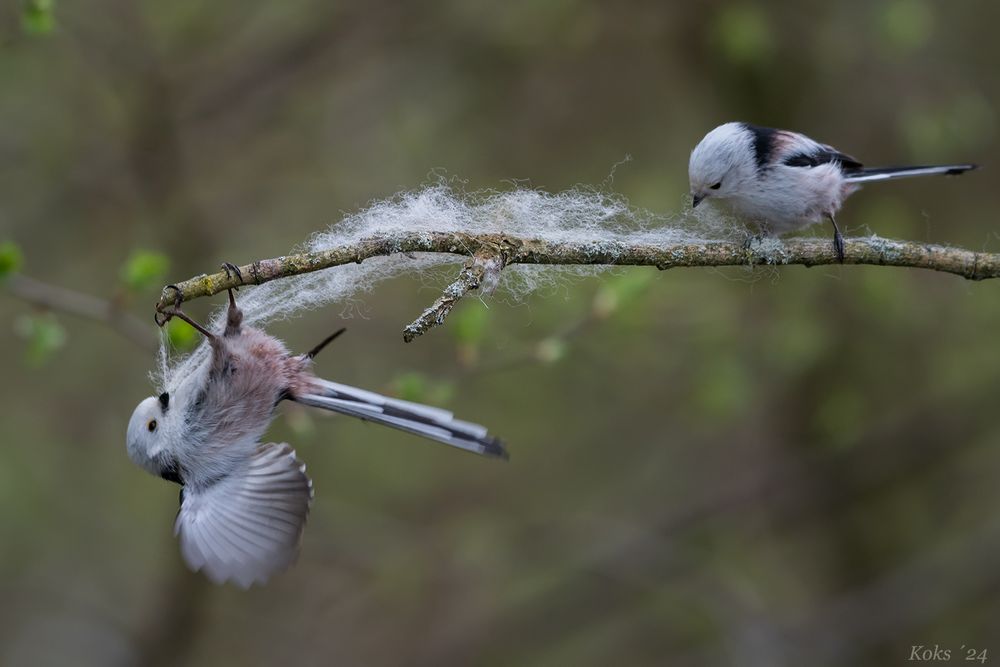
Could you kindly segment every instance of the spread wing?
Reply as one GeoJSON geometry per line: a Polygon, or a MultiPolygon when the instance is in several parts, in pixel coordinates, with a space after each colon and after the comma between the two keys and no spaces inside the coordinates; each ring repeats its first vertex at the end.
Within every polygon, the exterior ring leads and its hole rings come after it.
{"type": "Polygon", "coordinates": [[[264,583],[274,573],[285,569],[295,561],[312,497],[312,484],[289,444],[262,444],[245,467],[202,489],[184,487],[181,507],[175,523],[175,533],[179,536],[183,558],[191,569],[204,572],[214,583],[232,581],[245,589],[255,583],[264,583]]]}

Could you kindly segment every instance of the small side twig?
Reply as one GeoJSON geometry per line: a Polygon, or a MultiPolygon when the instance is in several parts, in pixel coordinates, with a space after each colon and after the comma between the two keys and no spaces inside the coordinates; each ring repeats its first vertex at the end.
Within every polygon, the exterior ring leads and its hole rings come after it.
{"type": "Polygon", "coordinates": [[[90,295],[47,283],[19,274],[14,274],[5,278],[2,284],[12,295],[21,300],[43,309],[61,312],[88,319],[107,325],[113,331],[144,349],[155,350],[157,346],[157,339],[151,328],[123,310],[114,301],[107,301],[90,295]]]}
{"type": "Polygon", "coordinates": [[[502,267],[502,259],[496,255],[478,254],[462,269],[456,281],[444,290],[442,295],[413,322],[404,328],[403,339],[408,343],[435,326],[440,326],[460,299],[470,292],[481,288],[488,293],[497,285],[502,267]]]}

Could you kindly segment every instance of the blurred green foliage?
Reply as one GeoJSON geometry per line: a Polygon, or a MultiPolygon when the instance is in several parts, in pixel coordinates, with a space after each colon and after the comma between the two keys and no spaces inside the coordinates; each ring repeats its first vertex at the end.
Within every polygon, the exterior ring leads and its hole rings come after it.
{"type": "Polygon", "coordinates": [[[770,59],[775,39],[771,33],[772,23],[767,17],[765,9],[759,5],[745,4],[726,4],[719,11],[713,13],[713,30],[714,38],[724,57],[731,62],[739,64],[760,64],[770,59]]]}
{"type": "Polygon", "coordinates": [[[446,405],[450,403],[455,391],[455,385],[451,381],[435,379],[430,377],[423,373],[415,372],[407,372],[398,375],[391,384],[392,392],[395,396],[405,400],[440,405],[446,405]]]}
{"type": "Polygon", "coordinates": [[[489,306],[477,299],[466,299],[464,303],[458,305],[447,321],[452,335],[457,344],[457,355],[463,365],[473,367],[478,363],[480,348],[491,318],[489,306]]]}
{"type": "Polygon", "coordinates": [[[885,6],[883,17],[884,33],[890,45],[901,52],[908,52],[922,47],[932,38],[935,19],[932,5],[925,0],[893,0],[885,6]]]}
{"type": "Polygon", "coordinates": [[[19,271],[23,263],[23,255],[19,246],[10,241],[0,242],[0,280],[9,275],[19,271]]]}
{"type": "Polygon", "coordinates": [[[621,274],[608,277],[596,292],[592,304],[592,310],[595,317],[599,319],[608,318],[621,308],[631,306],[646,293],[656,274],[649,272],[628,271],[621,274]]]}
{"type": "Polygon", "coordinates": [[[201,334],[188,324],[179,319],[173,318],[165,325],[168,342],[172,350],[179,352],[184,352],[192,350],[200,342],[201,334]]]}
{"type": "Polygon", "coordinates": [[[22,27],[27,34],[41,35],[50,33],[55,28],[55,18],[54,14],[55,0],[22,0],[23,4],[21,16],[22,27]]]}
{"type": "Polygon", "coordinates": [[[139,250],[132,253],[121,268],[121,279],[126,287],[133,292],[140,292],[161,287],[170,265],[169,259],[162,253],[139,250]]]}
{"type": "Polygon", "coordinates": [[[36,316],[20,316],[15,322],[15,331],[26,341],[25,360],[32,366],[39,366],[48,361],[56,351],[62,348],[66,343],[67,338],[66,331],[54,315],[47,314],[36,316]]]}
{"type": "MultiPolygon", "coordinates": [[[[989,644],[1000,616],[997,567],[999,485],[1000,304],[996,284],[879,266],[713,270],[615,270],[592,278],[560,273],[532,295],[463,299],[442,327],[404,346],[400,329],[435,296],[421,287],[441,276],[407,275],[322,310],[268,326],[294,350],[307,349],[347,316],[353,333],[315,361],[324,377],[443,406],[505,438],[511,462],[486,461],[367,424],[283,404],[265,439],[292,443],[317,487],[301,557],[293,569],[249,593],[215,586],[182,567],[172,529],[178,489],[133,467],[124,450],[124,430],[134,404],[150,393],[154,357],[97,322],[37,311],[1,283],[0,382],[0,665],[424,664],[539,665],[900,665],[914,643],[989,644]]],[[[430,180],[440,167],[471,191],[523,179],[548,191],[601,182],[639,206],[677,214],[688,206],[687,157],[696,141],[719,122],[745,120],[804,131],[872,164],[972,161],[987,167],[964,177],[871,185],[849,199],[839,219],[846,233],[917,239],[996,251],[1000,190],[991,187],[998,149],[1000,3],[937,3],[921,0],[651,2],[329,2],[304,0],[277,3],[94,0],[86,3],[27,2],[0,16],[0,239],[0,276],[16,273],[107,300],[154,330],[152,295],[163,283],[290,250],[346,212],[430,180]]],[[[197,332],[176,319],[165,327],[169,345],[182,353],[201,342],[197,332]]],[[[184,305],[201,322],[225,302],[222,295],[184,305]]]]}
{"type": "Polygon", "coordinates": [[[566,341],[557,337],[550,337],[544,339],[537,344],[536,351],[536,357],[538,361],[544,364],[553,364],[563,359],[566,355],[568,347],[566,341]]]}
{"type": "Polygon", "coordinates": [[[450,332],[458,343],[466,345],[476,345],[481,342],[490,320],[490,309],[483,303],[476,299],[468,299],[448,320],[450,332]]]}

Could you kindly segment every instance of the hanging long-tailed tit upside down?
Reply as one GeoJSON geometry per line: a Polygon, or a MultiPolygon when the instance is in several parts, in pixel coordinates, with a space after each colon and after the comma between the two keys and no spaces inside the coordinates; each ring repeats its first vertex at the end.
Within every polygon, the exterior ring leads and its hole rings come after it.
{"type": "Polygon", "coordinates": [[[446,410],[392,398],[318,378],[311,370],[313,357],[344,330],[336,332],[306,354],[292,355],[281,341],[256,328],[241,326],[243,316],[230,291],[226,326],[223,332],[211,333],[185,315],[176,305],[160,312],[168,319],[176,315],[203,333],[211,350],[205,361],[161,395],[143,400],[133,412],[127,431],[127,449],[131,460],[152,474],[181,485],[181,505],[174,525],[184,560],[193,570],[202,571],[216,584],[230,580],[243,587],[265,582],[271,574],[288,567],[296,558],[313,491],[304,467],[289,444],[260,442],[278,403],[285,399],[378,423],[480,454],[507,458],[503,444],[480,425],[458,420],[446,410]]]}
{"type": "Polygon", "coordinates": [[[690,154],[689,176],[693,208],[706,199],[726,200],[736,215],[759,226],[762,232],[782,235],[827,219],[833,224],[835,250],[840,263],[844,258],[843,238],[834,218],[844,200],[863,183],[925,175],[955,175],[977,168],[972,164],[865,168],[858,160],[828,145],[817,142],[799,133],[738,122],[730,122],[717,127],[707,134],[690,154]]]}

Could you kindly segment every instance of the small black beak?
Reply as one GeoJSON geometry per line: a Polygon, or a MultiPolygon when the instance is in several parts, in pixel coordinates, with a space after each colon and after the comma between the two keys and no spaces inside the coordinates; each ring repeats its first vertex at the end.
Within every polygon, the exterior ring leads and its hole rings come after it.
{"type": "Polygon", "coordinates": [[[692,195],[692,208],[696,208],[704,199],[704,196],[692,195]]]}

